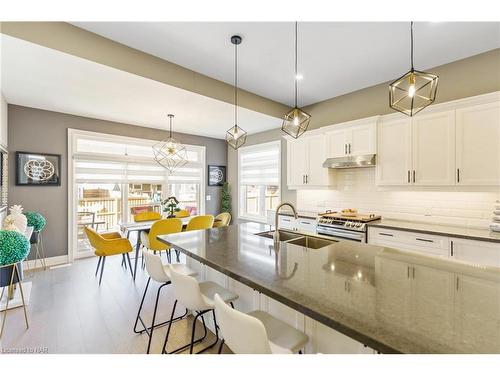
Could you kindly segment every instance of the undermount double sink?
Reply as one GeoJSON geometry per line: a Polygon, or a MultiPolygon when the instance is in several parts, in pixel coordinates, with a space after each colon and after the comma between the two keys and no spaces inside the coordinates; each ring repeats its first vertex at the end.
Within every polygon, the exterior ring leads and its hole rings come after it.
{"type": "MultiPolygon", "coordinates": [[[[312,236],[287,231],[279,230],[279,234],[280,242],[283,242],[308,248],[313,249],[319,249],[328,246],[338,241],[332,240],[328,240],[312,236]]],[[[273,239],[275,231],[268,231],[266,232],[258,233],[255,235],[268,238],[273,239]]]]}

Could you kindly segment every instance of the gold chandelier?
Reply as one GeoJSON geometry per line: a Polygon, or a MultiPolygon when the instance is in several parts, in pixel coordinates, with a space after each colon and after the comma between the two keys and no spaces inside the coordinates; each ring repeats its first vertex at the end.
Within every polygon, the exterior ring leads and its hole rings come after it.
{"type": "Polygon", "coordinates": [[[284,115],[282,126],[282,131],[283,131],[294,138],[300,137],[307,129],[309,125],[311,119],[311,115],[298,108],[298,80],[300,79],[298,73],[298,41],[298,24],[299,23],[295,22],[295,75],[294,79],[295,85],[295,103],[294,107],[289,112],[284,115]]]}
{"type": "Polygon", "coordinates": [[[156,162],[163,167],[168,170],[170,174],[173,174],[175,170],[187,164],[188,161],[186,147],[172,137],[172,123],[174,116],[173,114],[168,114],[169,120],[169,137],[153,146],[153,155],[156,162]]]}
{"type": "Polygon", "coordinates": [[[238,119],[237,115],[238,105],[238,70],[237,72],[238,64],[238,58],[237,49],[238,45],[242,43],[242,39],[239,35],[235,35],[230,38],[231,42],[235,47],[235,62],[234,95],[234,111],[235,125],[230,128],[226,133],[226,142],[235,150],[242,146],[246,141],[247,136],[247,132],[237,125],[238,119]]]}
{"type": "Polygon", "coordinates": [[[438,76],[427,72],[419,71],[414,69],[414,60],[413,55],[414,51],[413,42],[413,23],[412,21],[410,26],[411,44],[411,70],[390,84],[389,91],[390,107],[409,116],[414,115],[435,101],[438,83],[438,76]]]}

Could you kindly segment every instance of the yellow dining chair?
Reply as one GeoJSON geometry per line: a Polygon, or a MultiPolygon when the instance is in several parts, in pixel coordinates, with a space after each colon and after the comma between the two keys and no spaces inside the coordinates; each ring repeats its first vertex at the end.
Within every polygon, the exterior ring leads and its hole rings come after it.
{"type": "Polygon", "coordinates": [[[161,251],[166,251],[167,255],[168,262],[171,263],[171,250],[169,246],[164,243],[159,241],[157,238],[158,235],[161,235],[181,232],[183,225],[181,220],[177,218],[172,218],[166,219],[159,220],[153,223],[148,233],[142,231],[140,235],[142,245],[156,254],[157,251],[159,251],[161,257],[161,251]]]}
{"type": "Polygon", "coordinates": [[[109,256],[121,254],[122,256],[126,256],[132,277],[133,277],[133,273],[129,254],[132,250],[132,246],[130,242],[127,238],[122,238],[120,234],[116,232],[106,233],[100,234],[90,227],[86,226],[84,229],[91,245],[95,251],[95,255],[100,257],[99,258],[95,275],[96,277],[100,267],[101,269],[99,281],[99,286],[101,283],[106,257],[109,256]]]}
{"type": "Polygon", "coordinates": [[[188,217],[190,216],[190,212],[184,209],[174,213],[176,218],[183,218],[188,217]]]}
{"type": "Polygon", "coordinates": [[[196,216],[191,219],[188,223],[186,227],[186,231],[196,230],[207,229],[212,228],[214,221],[214,217],[211,215],[203,215],[199,216],[196,216]]]}
{"type": "Polygon", "coordinates": [[[229,226],[229,225],[231,221],[231,216],[229,213],[225,212],[218,214],[215,218],[213,226],[214,228],[217,227],[224,227],[229,226]],[[215,221],[215,220],[219,220],[220,221],[215,221]]]}
{"type": "Polygon", "coordinates": [[[133,216],[134,223],[135,222],[140,222],[147,221],[160,220],[162,217],[160,213],[152,211],[147,211],[149,212],[145,212],[139,213],[133,216]]]}

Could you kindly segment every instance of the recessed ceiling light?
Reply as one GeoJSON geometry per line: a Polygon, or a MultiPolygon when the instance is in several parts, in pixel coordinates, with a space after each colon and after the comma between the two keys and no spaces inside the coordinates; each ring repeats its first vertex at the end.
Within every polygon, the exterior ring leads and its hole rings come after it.
{"type": "Polygon", "coordinates": [[[295,80],[302,80],[303,79],[303,75],[299,74],[297,74],[295,78],[297,79],[295,80]]]}

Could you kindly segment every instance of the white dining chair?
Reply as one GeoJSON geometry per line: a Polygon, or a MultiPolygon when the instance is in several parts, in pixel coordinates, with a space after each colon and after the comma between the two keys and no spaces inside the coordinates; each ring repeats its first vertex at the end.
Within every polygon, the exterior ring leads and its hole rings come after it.
{"type": "MultiPolygon", "coordinates": [[[[134,327],[134,332],[140,334],[145,332],[149,337],[147,349],[147,354],[149,354],[154,329],[164,325],[170,323],[170,320],[164,321],[160,323],[155,323],[160,294],[163,287],[171,284],[171,271],[172,269],[181,274],[195,276],[196,272],[185,265],[180,263],[172,264],[171,266],[162,264],[161,257],[146,249],[142,249],[142,253],[145,264],[146,271],[149,276],[140,305],[138,311],[134,327]],[[160,283],[156,294],[156,298],[151,326],[147,327],[140,315],[151,280],[160,283]],[[143,327],[143,329],[138,330],[138,325],[139,321],[143,327]]],[[[184,318],[189,311],[186,309],[185,313],[179,317],[171,318],[175,321],[184,318]]]]}
{"type": "Polygon", "coordinates": [[[223,338],[218,352],[221,353],[224,342],[235,354],[284,354],[301,353],[302,348],[308,343],[308,336],[290,325],[278,319],[263,311],[254,311],[247,314],[238,311],[228,305],[217,293],[214,297],[215,303],[215,314],[217,318],[223,338]]]}
{"type": "Polygon", "coordinates": [[[170,321],[167,331],[162,352],[165,354],[171,354],[181,351],[190,347],[190,354],[192,354],[194,345],[204,340],[207,335],[207,329],[204,317],[205,314],[212,312],[216,337],[214,342],[197,353],[204,352],[217,344],[219,338],[217,322],[214,310],[215,306],[214,301],[214,297],[217,293],[224,302],[232,304],[238,297],[238,295],[214,282],[210,281],[198,282],[194,277],[180,273],[172,266],[170,273],[174,294],[176,299],[173,306],[171,314],[170,321]],[[192,326],[191,338],[191,342],[170,352],[165,351],[171,329],[176,308],[178,301],[189,310],[193,311],[194,318],[192,326]],[[200,338],[195,340],[196,321],[200,317],[204,328],[204,335],[200,338]]]}

